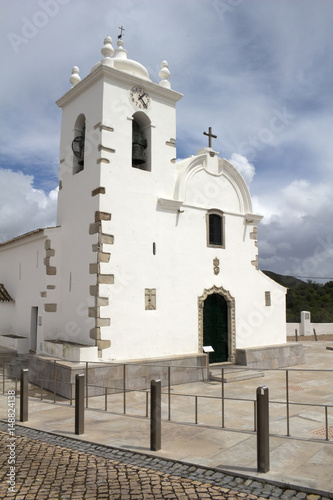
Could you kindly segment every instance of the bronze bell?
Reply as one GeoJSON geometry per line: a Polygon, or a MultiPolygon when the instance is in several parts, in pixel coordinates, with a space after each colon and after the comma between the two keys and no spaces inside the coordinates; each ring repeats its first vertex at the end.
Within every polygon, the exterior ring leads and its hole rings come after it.
{"type": "Polygon", "coordinates": [[[140,165],[144,163],[145,163],[144,147],[140,144],[134,143],[132,145],[132,163],[136,165],[140,165]]]}

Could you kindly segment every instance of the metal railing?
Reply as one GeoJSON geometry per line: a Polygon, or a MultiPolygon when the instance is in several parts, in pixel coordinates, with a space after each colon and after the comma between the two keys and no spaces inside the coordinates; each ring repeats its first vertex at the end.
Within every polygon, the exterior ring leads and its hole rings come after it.
{"type": "MultiPolygon", "coordinates": [[[[245,429],[246,432],[257,432],[257,423],[256,419],[257,411],[255,394],[249,398],[226,396],[225,383],[225,373],[227,369],[221,368],[221,381],[218,395],[200,394],[192,394],[184,392],[175,392],[175,387],[172,383],[172,369],[181,367],[154,365],[157,369],[162,368],[166,375],[162,397],[166,401],[165,419],[169,422],[209,427],[240,431],[244,430],[230,426],[226,427],[226,417],[234,418],[234,413],[226,410],[226,403],[231,402],[247,403],[253,407],[253,427],[245,429]],[[221,415],[220,425],[214,425],[207,423],[203,423],[205,412],[199,412],[200,403],[207,401],[210,405],[213,401],[219,403],[217,412],[221,415]],[[192,418],[188,418],[188,404],[185,404],[187,415],[180,420],[173,417],[173,411],[180,411],[178,406],[174,403],[176,397],[193,401],[193,409],[192,418]]],[[[128,398],[130,394],[143,394],[141,417],[149,418],[149,395],[150,387],[141,389],[131,389],[127,387],[127,364],[121,365],[122,373],[122,386],[118,388],[89,383],[89,363],[87,362],[81,371],[85,376],[85,407],[92,410],[103,409],[112,413],[125,415],[138,416],[138,413],[134,413],[128,410],[128,398]],[[98,408],[88,403],[96,400],[100,403],[101,397],[104,404],[99,404],[98,408]],[[121,409],[117,411],[117,407],[120,403],[121,409]],[[115,401],[114,398],[110,404],[111,397],[118,399],[115,401]]],[[[266,373],[277,372],[281,374],[285,373],[285,400],[270,399],[269,403],[270,407],[281,406],[285,408],[286,431],[285,436],[291,437],[290,424],[292,407],[310,407],[323,412],[321,418],[324,422],[324,440],[333,442],[329,421],[333,413],[333,404],[295,401],[290,400],[290,372],[302,372],[303,375],[315,372],[321,372],[331,376],[333,370],[314,370],[290,368],[288,369],[262,370],[266,373]]],[[[40,394],[39,398],[42,402],[48,396],[55,404],[60,401],[56,391],[59,383],[69,386],[69,398],[62,398],[62,403],[67,402],[73,406],[73,388],[76,382],[66,382],[58,380],[57,371],[57,361],[54,361],[54,375],[52,379],[41,378],[33,383],[39,382],[40,394]],[[45,386],[49,387],[53,384],[53,391],[48,390],[45,386]]],[[[1,363],[2,369],[2,378],[3,394],[5,394],[6,385],[15,383],[15,393],[18,394],[18,380],[6,378],[6,364],[7,360],[3,359],[1,363]]],[[[185,368],[202,371],[202,367],[183,367],[185,368]]],[[[111,364],[106,364],[104,368],[110,368],[111,364]]],[[[271,435],[281,436],[281,434],[272,434],[271,435]]],[[[241,369],[247,371],[246,367],[241,369]]],[[[242,367],[237,367],[238,371],[242,367]]]]}

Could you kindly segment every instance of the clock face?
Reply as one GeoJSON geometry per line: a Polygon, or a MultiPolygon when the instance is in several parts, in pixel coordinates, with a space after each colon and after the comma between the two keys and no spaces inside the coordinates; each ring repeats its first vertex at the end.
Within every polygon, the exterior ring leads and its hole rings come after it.
{"type": "Polygon", "coordinates": [[[140,87],[133,87],[130,92],[130,99],[132,103],[136,108],[141,109],[147,109],[150,105],[151,100],[150,97],[146,91],[140,87]]]}

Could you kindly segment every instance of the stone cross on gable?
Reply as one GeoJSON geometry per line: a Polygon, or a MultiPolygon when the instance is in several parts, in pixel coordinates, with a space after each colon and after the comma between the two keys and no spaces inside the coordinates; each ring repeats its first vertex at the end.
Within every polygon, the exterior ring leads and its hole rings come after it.
{"type": "Polygon", "coordinates": [[[209,140],[208,147],[211,148],[212,146],[212,138],[217,138],[217,136],[212,134],[212,129],[210,126],[208,130],[208,134],[207,132],[203,132],[204,135],[208,136],[209,140]]]}

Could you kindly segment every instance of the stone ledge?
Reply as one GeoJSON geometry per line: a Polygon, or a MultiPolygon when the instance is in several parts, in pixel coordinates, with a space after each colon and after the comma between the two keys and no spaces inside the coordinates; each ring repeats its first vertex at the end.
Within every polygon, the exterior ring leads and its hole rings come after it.
{"type": "Polygon", "coordinates": [[[44,350],[45,354],[69,361],[75,362],[90,361],[98,361],[98,356],[97,347],[95,346],[76,345],[72,343],[61,342],[46,340],[44,343],[44,350]]]}
{"type": "Polygon", "coordinates": [[[0,335],[0,349],[5,348],[16,351],[19,354],[24,354],[29,352],[29,338],[27,337],[22,336],[13,334],[4,334],[0,335]]]}
{"type": "Polygon", "coordinates": [[[282,344],[270,346],[265,346],[254,348],[248,348],[236,349],[236,364],[246,366],[252,368],[268,369],[299,365],[305,362],[304,358],[303,345],[298,343],[290,343],[286,344],[282,344]]]}
{"type": "MultiPolygon", "coordinates": [[[[108,387],[110,391],[123,392],[124,374],[124,368],[126,364],[126,390],[142,390],[149,389],[152,378],[160,378],[163,386],[168,386],[168,366],[171,366],[171,384],[174,385],[207,380],[206,354],[179,355],[160,358],[120,361],[108,361],[104,363],[98,357],[98,346],[82,346],[50,341],[44,341],[45,354],[33,356],[30,363],[30,373],[29,380],[36,385],[40,385],[40,375],[43,374],[43,388],[54,391],[54,361],[57,361],[57,394],[70,398],[70,384],[74,385],[76,373],[80,373],[87,367],[78,361],[91,361],[88,366],[88,378],[90,386],[89,395],[101,395],[101,389],[92,385],[108,387]],[[81,359],[73,359],[75,353],[81,349],[81,359]],[[63,355],[72,354],[71,361],[63,355]]],[[[102,340],[101,347],[107,346],[102,340]]]]}

